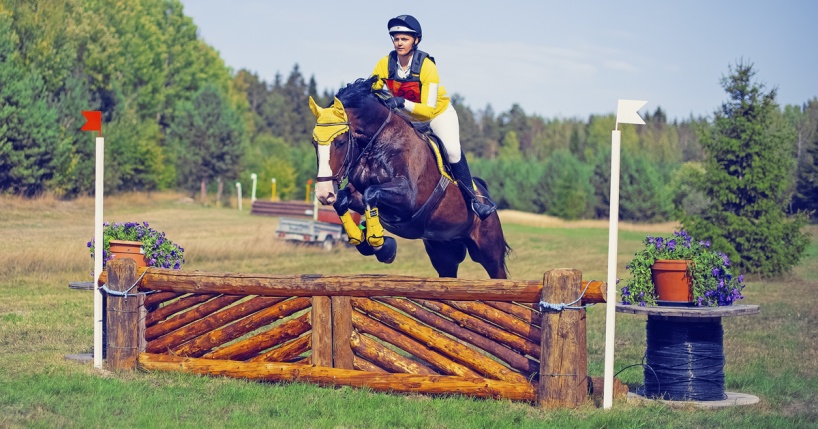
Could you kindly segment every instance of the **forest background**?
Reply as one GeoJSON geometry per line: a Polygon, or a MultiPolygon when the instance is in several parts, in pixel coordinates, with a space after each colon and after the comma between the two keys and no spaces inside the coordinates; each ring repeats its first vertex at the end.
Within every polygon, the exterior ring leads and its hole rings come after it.
{"type": "MultiPolygon", "coordinates": [[[[279,73],[269,83],[250,70],[230,70],[216,51],[199,37],[197,28],[178,0],[137,0],[126,2],[95,0],[45,0],[36,2],[0,0],[0,193],[33,196],[49,193],[66,199],[94,193],[94,140],[81,132],[83,110],[102,110],[106,145],[105,193],[183,189],[206,203],[213,193],[217,203],[228,202],[237,180],[248,190],[253,172],[259,177],[258,198],[271,198],[271,179],[275,178],[278,199],[300,199],[316,168],[311,136],[314,120],[306,101],[310,95],[326,106],[335,90],[318,91],[318,84],[295,64],[286,76],[279,73]]],[[[495,112],[490,105],[474,110],[458,94],[451,95],[460,118],[461,142],[475,174],[487,180],[499,207],[558,216],[565,219],[607,218],[610,171],[610,134],[616,120],[612,112],[582,118],[547,118],[527,114],[518,104],[503,112],[495,112]]],[[[714,120],[707,115],[669,122],[667,112],[658,107],[644,114],[646,126],[622,125],[621,220],[642,222],[672,220],[698,214],[708,206],[708,197],[693,183],[703,172],[707,156],[701,142],[713,130],[714,120]]],[[[818,97],[799,105],[775,106],[773,120],[793,166],[785,195],[789,213],[818,209],[818,97]]]]}

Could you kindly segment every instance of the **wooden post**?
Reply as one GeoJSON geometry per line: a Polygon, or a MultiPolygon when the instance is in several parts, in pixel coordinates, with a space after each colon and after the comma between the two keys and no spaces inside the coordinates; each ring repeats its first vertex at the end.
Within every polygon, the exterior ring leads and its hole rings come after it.
{"type": "Polygon", "coordinates": [[[312,296],[312,303],[311,321],[312,329],[312,350],[311,361],[313,365],[327,367],[332,367],[332,354],[333,350],[332,341],[332,333],[331,298],[328,296],[312,296]]]}
{"type": "Polygon", "coordinates": [[[353,363],[354,356],[351,344],[352,326],[352,315],[351,298],[347,296],[334,296],[331,298],[332,316],[332,333],[333,367],[345,369],[354,369],[353,363]]]}
{"type": "MultiPolygon", "coordinates": [[[[138,352],[146,350],[144,336],[145,328],[143,315],[144,311],[144,295],[127,297],[111,295],[107,297],[107,357],[107,368],[114,371],[136,369],[138,352]]],[[[129,293],[135,295],[137,288],[131,288],[137,280],[136,262],[131,259],[114,259],[107,264],[108,276],[107,289],[116,292],[125,292],[130,289],[129,293]]]]}
{"type": "MultiPolygon", "coordinates": [[[[540,382],[537,390],[538,404],[544,408],[553,408],[576,407],[586,402],[588,393],[586,325],[586,313],[584,309],[564,309],[560,311],[552,310],[544,310],[542,320],[542,331],[540,365],[540,382]]],[[[552,304],[568,304],[579,298],[582,291],[581,271],[572,269],[556,269],[545,273],[542,292],[542,301],[552,304]]],[[[579,302],[572,306],[580,306],[579,302]]]]}

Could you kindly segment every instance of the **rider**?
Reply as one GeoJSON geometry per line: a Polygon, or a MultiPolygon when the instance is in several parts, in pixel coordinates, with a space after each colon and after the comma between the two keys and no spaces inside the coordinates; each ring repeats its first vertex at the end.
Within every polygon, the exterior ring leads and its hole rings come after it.
{"type": "Polygon", "coordinates": [[[381,78],[373,84],[373,90],[387,89],[393,97],[386,100],[386,105],[392,109],[401,108],[408,112],[410,116],[420,121],[430,121],[430,128],[441,140],[445,148],[454,178],[471,203],[472,210],[483,220],[496,210],[496,205],[488,196],[476,195],[466,158],[462,153],[460,145],[458,116],[443,86],[441,86],[436,65],[432,57],[416,48],[422,39],[422,30],[419,22],[412,15],[400,15],[389,20],[387,26],[395,49],[377,63],[373,73],[381,78]]]}

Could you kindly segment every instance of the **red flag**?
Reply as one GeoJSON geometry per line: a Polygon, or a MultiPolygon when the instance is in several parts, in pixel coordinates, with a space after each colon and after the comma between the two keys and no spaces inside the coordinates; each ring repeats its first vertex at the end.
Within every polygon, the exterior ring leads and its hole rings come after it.
{"type": "Polygon", "coordinates": [[[81,131],[97,131],[99,136],[101,137],[101,111],[82,111],[82,115],[86,118],[86,123],[81,129],[81,131]]]}

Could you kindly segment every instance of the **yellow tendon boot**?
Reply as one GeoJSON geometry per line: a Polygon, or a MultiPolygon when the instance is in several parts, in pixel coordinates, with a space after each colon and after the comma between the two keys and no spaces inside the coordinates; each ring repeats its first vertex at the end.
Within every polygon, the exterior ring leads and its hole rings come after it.
{"type": "Polygon", "coordinates": [[[340,216],[341,222],[342,220],[342,225],[347,234],[350,244],[357,246],[363,242],[364,238],[363,233],[359,227],[354,221],[349,211],[343,214],[345,215],[340,216]]]}
{"type": "Polygon", "coordinates": [[[369,245],[376,249],[380,247],[384,244],[384,229],[379,220],[378,215],[378,209],[367,206],[365,214],[366,222],[366,239],[369,245]]]}

